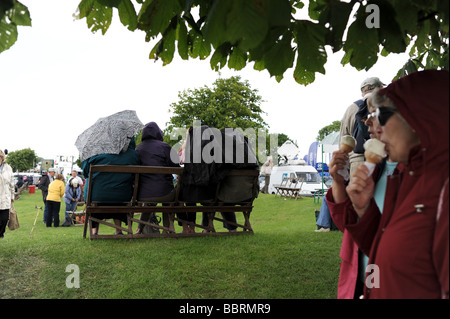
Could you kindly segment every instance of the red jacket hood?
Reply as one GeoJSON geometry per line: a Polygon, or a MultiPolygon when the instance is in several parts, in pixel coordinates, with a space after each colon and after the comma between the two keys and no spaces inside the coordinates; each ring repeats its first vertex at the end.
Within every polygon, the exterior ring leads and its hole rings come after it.
{"type": "Polygon", "coordinates": [[[387,88],[380,90],[380,94],[385,95],[391,99],[401,114],[420,137],[421,143],[421,147],[427,149],[427,159],[437,156],[441,157],[445,154],[448,162],[449,142],[449,71],[427,70],[408,75],[390,84],[387,88]]]}

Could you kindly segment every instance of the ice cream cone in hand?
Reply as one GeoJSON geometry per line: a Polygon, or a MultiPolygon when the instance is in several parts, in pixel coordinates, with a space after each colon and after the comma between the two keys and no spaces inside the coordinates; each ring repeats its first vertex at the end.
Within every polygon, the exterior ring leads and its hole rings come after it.
{"type": "Polygon", "coordinates": [[[353,151],[356,146],[356,141],[354,137],[349,135],[346,135],[342,137],[340,143],[340,150],[343,151],[348,154],[349,153],[353,151]]]}
{"type": "Polygon", "coordinates": [[[376,164],[380,163],[382,161],[383,157],[377,154],[371,152],[365,151],[364,155],[365,155],[366,162],[376,164]]]}
{"type": "MultiPolygon", "coordinates": [[[[346,135],[341,137],[340,142],[339,149],[347,154],[348,154],[353,151],[356,146],[356,141],[354,137],[349,135],[346,135]]],[[[350,177],[349,170],[350,165],[348,159],[346,164],[342,169],[338,170],[338,172],[344,179],[344,180],[348,181],[350,177]]]]}
{"type": "Polygon", "coordinates": [[[364,145],[365,153],[364,152],[365,158],[365,164],[369,169],[369,176],[372,174],[376,164],[380,163],[386,155],[385,148],[385,144],[380,141],[376,139],[371,139],[367,141],[366,141],[364,145]]]}

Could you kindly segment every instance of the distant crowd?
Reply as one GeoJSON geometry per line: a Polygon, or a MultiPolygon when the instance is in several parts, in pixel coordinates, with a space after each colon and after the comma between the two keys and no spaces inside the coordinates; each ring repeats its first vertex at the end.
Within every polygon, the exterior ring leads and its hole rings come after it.
{"type": "Polygon", "coordinates": [[[44,204],[44,212],[43,221],[47,227],[52,227],[50,226],[59,227],[60,225],[60,219],[59,214],[62,196],[65,203],[65,218],[71,217],[68,214],[75,211],[78,203],[83,200],[83,191],[85,180],[77,170],[73,170],[71,175],[68,175],[67,180],[67,184],[64,183],[64,176],[61,174],[57,174],[55,168],[50,168],[48,172],[44,172],[38,183],[38,188],[42,191],[42,195],[44,204]]]}

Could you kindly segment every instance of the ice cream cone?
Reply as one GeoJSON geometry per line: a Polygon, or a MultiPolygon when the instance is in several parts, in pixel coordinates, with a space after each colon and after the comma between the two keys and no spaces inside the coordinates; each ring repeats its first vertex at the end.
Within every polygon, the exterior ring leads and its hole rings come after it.
{"type": "Polygon", "coordinates": [[[353,151],[354,149],[355,148],[351,146],[346,144],[341,143],[340,146],[340,150],[348,154],[349,153],[353,151]]]}
{"type": "Polygon", "coordinates": [[[380,163],[382,161],[383,157],[377,154],[367,151],[364,153],[366,161],[367,162],[375,164],[380,163]]]}
{"type": "Polygon", "coordinates": [[[386,155],[385,148],[385,144],[382,142],[376,139],[371,139],[367,141],[366,141],[364,145],[365,153],[364,152],[365,158],[365,165],[368,167],[369,171],[369,176],[371,176],[375,168],[376,164],[381,162],[382,160],[386,155]]]}
{"type": "Polygon", "coordinates": [[[353,151],[356,145],[356,140],[352,137],[354,136],[346,135],[342,137],[340,143],[340,150],[348,154],[349,153],[353,151]]]}

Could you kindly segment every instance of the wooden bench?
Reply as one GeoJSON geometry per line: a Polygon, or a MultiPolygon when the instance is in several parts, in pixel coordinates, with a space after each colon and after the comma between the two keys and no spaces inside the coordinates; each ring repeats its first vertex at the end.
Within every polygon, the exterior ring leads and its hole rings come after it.
{"type": "Polygon", "coordinates": [[[302,199],[302,197],[300,194],[303,184],[303,180],[297,177],[284,177],[281,184],[275,187],[277,191],[275,195],[275,198],[278,194],[282,197],[297,199],[299,198],[302,199]],[[300,184],[299,186],[297,185],[300,184]]]}
{"type": "MultiPolygon", "coordinates": [[[[252,192],[253,196],[248,201],[231,203],[219,201],[218,196],[221,189],[222,183],[217,184],[215,199],[202,203],[197,203],[197,206],[186,206],[179,198],[182,180],[183,167],[128,166],[118,165],[91,165],[89,176],[92,177],[94,173],[125,173],[134,174],[134,184],[133,195],[130,201],[119,205],[110,206],[106,204],[92,201],[92,190],[96,179],[89,178],[88,190],[85,209],[86,213],[83,237],[85,238],[89,226],[89,239],[116,238],[129,238],[180,237],[245,234],[254,234],[250,222],[250,214],[253,208],[253,202],[258,193],[252,192]],[[139,184],[139,178],[141,174],[177,174],[177,184],[175,188],[175,200],[171,202],[160,203],[139,201],[137,197],[139,184]],[[225,222],[222,218],[215,217],[215,212],[243,212],[244,224],[226,221],[227,224],[237,227],[236,232],[220,231],[215,231],[213,220],[225,222]],[[134,218],[135,213],[168,213],[170,226],[166,227],[134,218]],[[103,213],[122,213],[127,215],[127,227],[120,227],[91,215],[103,213]],[[176,213],[208,213],[209,224],[205,226],[180,219],[176,213]],[[126,233],[123,235],[92,235],[92,221],[109,226],[126,233]],[[188,223],[206,231],[191,233],[176,233],[174,225],[175,221],[188,223]],[[159,229],[161,233],[143,234],[133,234],[132,226],[133,222],[159,229]]],[[[236,176],[246,176],[251,178],[254,183],[258,185],[259,170],[231,170],[225,178],[236,176]]]]}

